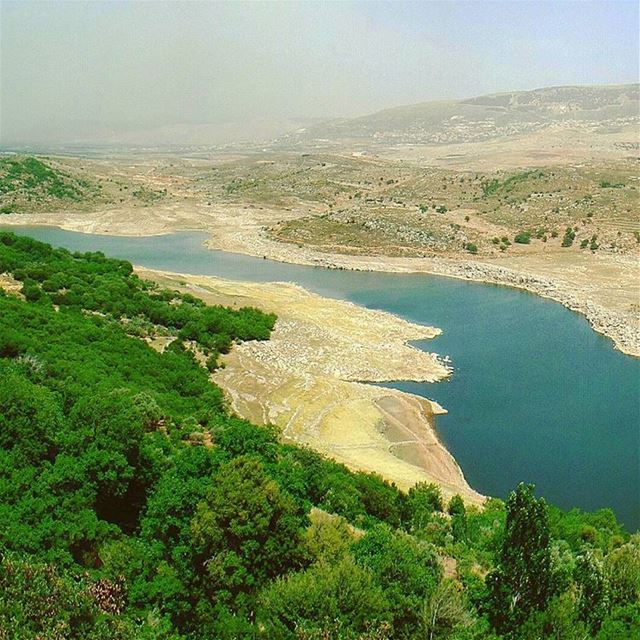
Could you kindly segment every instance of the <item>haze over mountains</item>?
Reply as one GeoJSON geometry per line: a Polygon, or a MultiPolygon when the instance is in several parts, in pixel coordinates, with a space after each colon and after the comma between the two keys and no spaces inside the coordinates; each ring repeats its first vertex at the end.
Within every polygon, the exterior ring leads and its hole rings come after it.
{"type": "MultiPolygon", "coordinates": [[[[492,94],[461,100],[433,101],[397,107],[358,117],[325,120],[317,119],[262,119],[221,123],[184,124],[177,123],[160,127],[119,131],[107,129],[71,140],[60,139],[59,144],[66,145],[172,149],[219,147],[267,147],[274,150],[333,148],[379,148],[398,145],[441,145],[492,141],[554,129],[585,131],[602,134],[623,132],[640,121],[640,84],[552,87],[526,91],[492,94]]],[[[633,148],[638,135],[630,137],[624,144],[633,148]]]]}

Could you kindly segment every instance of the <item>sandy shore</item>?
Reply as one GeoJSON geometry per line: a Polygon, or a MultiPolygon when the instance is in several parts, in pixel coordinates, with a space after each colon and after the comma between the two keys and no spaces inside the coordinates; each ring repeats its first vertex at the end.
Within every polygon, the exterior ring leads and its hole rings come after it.
{"type": "Polygon", "coordinates": [[[280,427],[286,440],[311,447],[355,469],[378,473],[405,489],[420,481],[437,482],[447,498],[458,492],[468,501],[479,504],[484,498],[469,487],[459,466],[437,437],[434,418],[445,411],[438,404],[417,396],[364,383],[396,380],[439,381],[451,373],[438,357],[409,346],[408,341],[435,337],[441,332],[437,329],[413,324],[387,313],[368,310],[347,302],[323,298],[292,284],[280,283],[240,283],[212,277],[173,274],[137,268],[138,273],[163,285],[187,291],[211,304],[254,306],[279,315],[270,341],[241,343],[224,358],[225,367],[214,374],[213,379],[226,393],[235,412],[257,424],[273,423],[280,427]]]}

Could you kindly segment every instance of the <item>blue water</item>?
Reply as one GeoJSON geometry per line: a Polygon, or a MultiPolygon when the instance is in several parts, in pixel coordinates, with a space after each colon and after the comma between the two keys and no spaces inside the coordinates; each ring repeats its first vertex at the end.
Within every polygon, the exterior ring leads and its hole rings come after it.
{"type": "Polygon", "coordinates": [[[433,340],[416,343],[418,347],[451,357],[455,372],[450,380],[436,384],[399,382],[387,385],[434,399],[450,411],[438,419],[437,427],[441,438],[461,466],[469,483],[481,493],[503,497],[520,481],[536,483],[538,493],[562,508],[578,507],[589,511],[610,506],[630,530],[640,527],[640,361],[615,351],[611,341],[593,331],[585,319],[554,302],[514,289],[419,274],[388,274],[331,270],[287,264],[205,249],[205,234],[193,232],[146,238],[130,238],[72,233],[53,228],[27,227],[13,230],[74,250],[98,250],[151,268],[253,281],[292,281],[323,295],[349,300],[367,307],[385,310],[415,322],[441,327],[443,335],[433,340]]]}

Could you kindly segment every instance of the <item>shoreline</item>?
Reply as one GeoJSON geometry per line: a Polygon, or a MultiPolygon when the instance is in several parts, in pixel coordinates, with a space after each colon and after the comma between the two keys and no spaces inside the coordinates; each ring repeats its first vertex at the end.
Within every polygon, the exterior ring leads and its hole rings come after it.
{"type": "MultiPolygon", "coordinates": [[[[437,437],[434,421],[438,408],[431,405],[418,411],[414,403],[424,400],[404,393],[393,399],[383,399],[383,403],[391,402],[405,417],[410,414],[414,429],[409,428],[409,448],[418,446],[423,454],[421,464],[442,464],[456,480],[452,483],[419,470],[416,476],[416,466],[389,454],[392,448],[401,455],[403,445],[384,437],[384,429],[394,431],[384,419],[389,412],[377,404],[381,398],[372,394],[373,385],[362,384],[362,380],[379,381],[415,380],[414,375],[399,375],[390,371],[388,360],[383,363],[386,374],[381,377],[354,374],[347,381],[324,375],[315,376],[315,383],[307,372],[285,389],[286,383],[270,391],[276,394],[272,408],[233,390],[242,377],[238,372],[243,368],[247,371],[258,364],[253,354],[239,353],[235,348],[230,356],[240,358],[225,372],[233,376],[222,382],[235,410],[254,422],[279,422],[287,439],[312,446],[353,468],[380,473],[406,489],[419,480],[435,481],[445,488],[445,494],[462,493],[475,503],[481,503],[482,497],[468,485],[458,464],[437,437]],[[369,463],[362,465],[362,458],[353,457],[354,443],[336,439],[335,414],[344,415],[344,407],[334,407],[328,430],[334,439],[328,448],[321,440],[324,435],[316,421],[314,433],[299,435],[300,424],[306,419],[313,425],[314,417],[299,411],[300,394],[312,390],[318,399],[348,393],[347,415],[357,413],[364,418],[366,435],[379,451],[384,448],[386,458],[382,461],[367,451],[369,463]],[[298,407],[287,403],[287,394],[294,394],[298,407]],[[426,454],[432,450],[437,452],[430,457],[426,454]]],[[[586,296],[579,296],[585,289],[575,291],[570,283],[486,262],[443,258],[391,258],[329,254],[276,242],[252,228],[217,234],[196,225],[173,225],[157,219],[148,229],[139,222],[126,234],[134,237],[171,234],[182,231],[197,231],[209,236],[204,243],[209,248],[296,264],[336,269],[405,273],[424,273],[517,288],[554,300],[585,316],[593,329],[612,339],[619,350],[632,356],[639,356],[637,318],[628,323],[631,313],[625,314],[597,305],[586,296]]],[[[106,235],[122,235],[112,220],[108,226],[99,221],[75,218],[44,222],[34,216],[20,215],[10,222],[15,225],[53,226],[67,230],[106,235]]],[[[174,276],[173,286],[189,279],[223,282],[212,276],[173,274],[157,271],[157,275],[174,276]]],[[[251,286],[273,293],[278,287],[306,293],[305,289],[293,284],[255,283],[251,286]]],[[[587,256],[562,254],[575,263],[576,258],[605,262],[612,261],[611,256],[587,256]]],[[[264,367],[253,377],[253,384],[262,383],[269,377],[264,367]]],[[[635,256],[621,257],[635,270],[635,256]]],[[[235,291],[248,283],[229,281],[235,291]]],[[[344,302],[322,297],[328,303],[344,302]]],[[[387,398],[395,394],[386,389],[387,398]]],[[[560,256],[549,255],[555,262],[560,256]]],[[[619,270],[613,274],[619,278],[619,270]]]]}
{"type": "MultiPolygon", "coordinates": [[[[515,288],[552,300],[585,317],[594,331],[612,340],[615,349],[631,357],[640,357],[640,283],[637,288],[637,310],[622,311],[606,307],[595,302],[572,282],[536,272],[532,269],[518,269],[496,263],[501,259],[474,260],[440,257],[402,258],[377,255],[369,256],[322,252],[312,248],[279,242],[268,237],[262,228],[251,226],[242,230],[228,231],[202,228],[197,225],[168,224],[155,220],[149,224],[137,224],[133,227],[116,224],[111,220],[108,226],[98,220],[75,217],[54,221],[35,214],[5,215],[2,221],[8,226],[51,226],[74,232],[131,237],[158,236],[187,231],[201,232],[209,236],[203,246],[211,249],[293,264],[332,269],[395,273],[421,273],[515,288]]],[[[637,269],[639,260],[632,255],[616,259],[628,262],[635,260],[633,267],[637,269]]],[[[603,260],[602,256],[595,256],[593,260],[603,260]]]]}
{"type": "MultiPolygon", "coordinates": [[[[323,253],[307,247],[299,247],[278,242],[262,236],[264,243],[261,247],[241,246],[231,248],[210,239],[204,243],[208,248],[275,260],[280,262],[333,269],[390,273],[426,274],[515,288],[552,300],[585,317],[594,331],[610,339],[616,350],[633,357],[640,357],[640,311],[633,313],[624,313],[607,308],[575,294],[575,288],[572,284],[527,271],[510,268],[487,261],[438,257],[420,258],[400,258],[377,255],[368,256],[334,253],[323,253]]],[[[640,284],[637,299],[640,303],[640,284]]]]}
{"type": "Polygon", "coordinates": [[[222,388],[236,414],[257,424],[273,423],[282,428],[283,440],[312,448],[354,469],[378,474],[405,490],[418,482],[437,482],[447,499],[458,493],[469,503],[481,505],[485,498],[469,486],[458,463],[438,437],[434,416],[447,412],[436,403],[416,395],[363,382],[363,377],[372,382],[407,380],[435,382],[447,378],[451,372],[438,356],[412,347],[409,341],[439,336],[439,329],[413,324],[386,312],[370,310],[349,302],[326,298],[289,283],[254,283],[233,281],[211,276],[188,275],[136,267],[136,273],[166,286],[189,292],[211,304],[242,306],[249,304],[277,314],[278,320],[270,340],[237,344],[222,360],[225,366],[212,374],[212,380],[222,388]]]}

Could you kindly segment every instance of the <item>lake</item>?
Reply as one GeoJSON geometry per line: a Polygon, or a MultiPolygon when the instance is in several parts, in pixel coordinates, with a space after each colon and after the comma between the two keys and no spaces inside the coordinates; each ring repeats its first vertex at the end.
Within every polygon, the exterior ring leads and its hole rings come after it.
{"type": "Polygon", "coordinates": [[[293,265],[206,249],[203,244],[207,234],[192,232],[141,238],[83,234],[44,227],[4,228],[73,250],[100,251],[147,267],[185,273],[213,275],[238,280],[295,282],[319,294],[349,300],[366,307],[388,311],[414,322],[440,327],[444,334],[436,339],[416,343],[417,347],[451,357],[454,370],[451,380],[435,384],[399,382],[386,385],[436,400],[450,412],[437,420],[439,436],[461,466],[469,483],[479,492],[504,498],[519,481],[535,483],[538,494],[566,510],[575,506],[588,511],[610,506],[631,531],[640,527],[640,361],[614,350],[612,341],[592,331],[586,319],[559,304],[516,289],[421,274],[392,274],[333,270],[293,265]]]}

